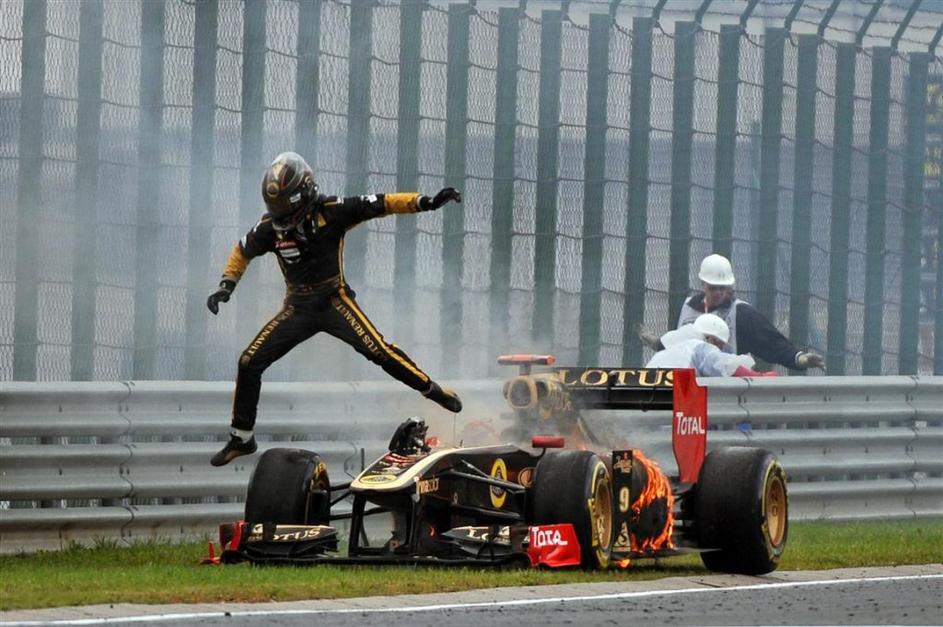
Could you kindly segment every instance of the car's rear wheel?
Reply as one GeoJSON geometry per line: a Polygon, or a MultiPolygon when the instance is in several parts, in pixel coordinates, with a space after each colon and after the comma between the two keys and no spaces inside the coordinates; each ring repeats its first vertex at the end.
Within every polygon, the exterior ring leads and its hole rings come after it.
{"type": "Polygon", "coordinates": [[[591,451],[566,450],[546,453],[537,464],[531,494],[531,516],[533,524],[552,524],[571,523],[574,528],[581,548],[581,567],[586,568],[606,568],[609,563],[613,541],[612,524],[612,502],[610,473],[604,462],[591,451]]]}
{"type": "Polygon", "coordinates": [[[316,453],[300,449],[276,448],[267,451],[261,456],[249,482],[245,506],[245,520],[250,523],[303,524],[327,524],[330,514],[330,484],[326,466],[316,453]]]}
{"type": "Polygon", "coordinates": [[[703,548],[718,549],[701,553],[702,560],[708,569],[715,571],[759,575],[775,570],[784,550],[788,534],[788,499],[785,471],[775,455],[763,449],[744,447],[731,447],[713,451],[706,458],[700,472],[696,490],[695,510],[699,544],[703,548]]]}

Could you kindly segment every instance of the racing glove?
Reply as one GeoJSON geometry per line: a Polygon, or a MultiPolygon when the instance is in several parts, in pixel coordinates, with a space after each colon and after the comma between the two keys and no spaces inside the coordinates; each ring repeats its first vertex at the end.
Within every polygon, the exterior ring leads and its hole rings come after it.
{"type": "Polygon", "coordinates": [[[426,211],[438,209],[450,201],[461,202],[461,195],[459,191],[454,188],[448,187],[442,189],[432,198],[423,195],[419,197],[417,204],[418,211],[426,211]]]}
{"type": "Polygon", "coordinates": [[[231,295],[235,288],[236,283],[229,279],[222,279],[219,285],[219,289],[210,295],[207,300],[207,307],[212,314],[217,315],[219,308],[219,303],[224,303],[229,301],[231,295]]]}
{"type": "Polygon", "coordinates": [[[825,366],[824,360],[822,356],[812,351],[798,353],[795,359],[797,369],[820,368],[824,370],[825,366]]]}

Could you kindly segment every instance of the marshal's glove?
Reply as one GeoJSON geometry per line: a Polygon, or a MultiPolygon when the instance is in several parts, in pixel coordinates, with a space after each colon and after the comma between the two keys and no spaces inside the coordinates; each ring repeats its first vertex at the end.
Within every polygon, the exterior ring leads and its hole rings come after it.
{"type": "Polygon", "coordinates": [[[219,303],[224,302],[222,303],[228,302],[233,291],[235,289],[236,283],[229,279],[223,279],[219,285],[219,289],[210,295],[207,300],[207,307],[212,314],[217,315],[219,308],[219,303]]]}
{"type": "Polygon", "coordinates": [[[418,211],[426,211],[438,209],[451,200],[461,204],[461,195],[459,191],[454,188],[448,187],[440,190],[435,196],[431,198],[427,196],[420,196],[417,203],[418,211]]]}
{"type": "Polygon", "coordinates": [[[822,356],[812,351],[805,352],[800,352],[795,359],[797,369],[805,369],[816,368],[825,369],[825,363],[822,356]]]}
{"type": "Polygon", "coordinates": [[[642,344],[655,351],[659,351],[664,349],[660,336],[645,328],[641,323],[636,323],[635,330],[642,344]]]}

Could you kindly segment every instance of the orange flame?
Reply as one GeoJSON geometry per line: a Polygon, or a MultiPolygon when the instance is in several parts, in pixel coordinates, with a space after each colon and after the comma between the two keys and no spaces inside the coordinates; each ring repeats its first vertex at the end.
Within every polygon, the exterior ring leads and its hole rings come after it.
{"type": "Polygon", "coordinates": [[[619,569],[625,569],[629,567],[631,563],[630,559],[628,558],[624,558],[624,559],[616,561],[615,564],[619,569]]]}
{"type": "Polygon", "coordinates": [[[671,536],[673,527],[673,494],[667,478],[656,462],[647,458],[638,450],[634,450],[633,454],[634,462],[644,467],[648,476],[648,480],[644,489],[632,506],[633,520],[638,520],[642,510],[650,505],[658,499],[664,499],[667,507],[667,517],[663,528],[656,534],[641,539],[637,538],[635,534],[631,534],[631,547],[633,552],[653,552],[663,549],[670,549],[674,547],[671,536]]]}

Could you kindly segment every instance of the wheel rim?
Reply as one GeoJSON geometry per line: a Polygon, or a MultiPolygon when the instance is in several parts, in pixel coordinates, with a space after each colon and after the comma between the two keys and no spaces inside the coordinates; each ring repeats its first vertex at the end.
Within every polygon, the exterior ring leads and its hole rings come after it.
{"type": "Polygon", "coordinates": [[[606,556],[611,545],[612,535],[612,502],[608,478],[599,481],[596,486],[596,491],[594,495],[592,516],[593,528],[598,544],[598,551],[601,556],[606,556]]]}
{"type": "Polygon", "coordinates": [[[766,509],[765,513],[770,541],[773,546],[780,546],[784,539],[787,521],[787,502],[784,482],[780,476],[773,476],[769,482],[766,503],[766,509]]]}

